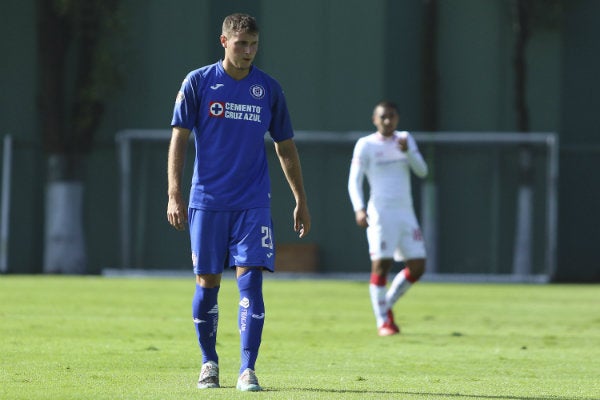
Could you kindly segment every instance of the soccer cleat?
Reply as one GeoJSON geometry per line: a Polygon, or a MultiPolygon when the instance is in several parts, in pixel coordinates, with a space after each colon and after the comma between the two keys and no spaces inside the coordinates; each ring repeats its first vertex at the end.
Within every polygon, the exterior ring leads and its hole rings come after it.
{"type": "Polygon", "coordinates": [[[243,371],[243,372],[238,379],[236,389],[242,391],[261,391],[262,389],[259,384],[255,373],[252,369],[248,368],[243,371]]]}
{"type": "Polygon", "coordinates": [[[399,334],[399,330],[397,326],[393,325],[386,321],[383,325],[378,328],[378,335],[381,336],[390,336],[394,335],[399,334]]]}
{"type": "Polygon", "coordinates": [[[397,334],[401,333],[400,332],[400,328],[395,324],[393,314],[391,310],[391,308],[388,312],[387,316],[388,316],[387,320],[378,328],[378,332],[379,336],[389,336],[397,334]]]}
{"type": "Polygon", "coordinates": [[[218,388],[220,387],[219,382],[219,368],[217,364],[213,361],[209,361],[202,365],[197,386],[199,389],[218,388]]]}
{"type": "Polygon", "coordinates": [[[391,309],[389,309],[387,314],[388,320],[392,328],[396,330],[399,334],[400,331],[400,329],[398,326],[395,322],[393,313],[391,309]]]}

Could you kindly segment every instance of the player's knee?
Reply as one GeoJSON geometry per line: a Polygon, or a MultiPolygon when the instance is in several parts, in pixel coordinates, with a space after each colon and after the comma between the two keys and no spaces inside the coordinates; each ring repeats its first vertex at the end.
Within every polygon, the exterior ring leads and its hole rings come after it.
{"type": "Polygon", "coordinates": [[[263,273],[261,269],[256,268],[254,269],[250,269],[238,277],[237,281],[240,297],[240,309],[246,309],[241,313],[248,312],[259,315],[264,313],[264,302],[262,290],[263,273]]]}
{"type": "Polygon", "coordinates": [[[200,274],[196,275],[196,283],[202,287],[209,288],[219,287],[221,280],[221,274],[200,274]]]}
{"type": "Polygon", "coordinates": [[[406,266],[410,275],[410,277],[411,281],[415,282],[417,281],[421,278],[425,271],[425,259],[417,259],[413,260],[410,260],[407,264],[406,266]]]}
{"type": "Polygon", "coordinates": [[[384,278],[388,275],[392,267],[393,263],[393,259],[378,259],[376,260],[372,260],[371,266],[371,270],[372,274],[374,274],[384,278]]]}
{"type": "Polygon", "coordinates": [[[416,268],[412,270],[411,269],[411,274],[414,280],[417,281],[421,278],[425,271],[425,267],[424,266],[422,267],[416,268]]]}
{"type": "Polygon", "coordinates": [[[263,275],[263,271],[259,268],[251,268],[237,278],[237,284],[240,291],[255,290],[262,290],[263,275]]]}

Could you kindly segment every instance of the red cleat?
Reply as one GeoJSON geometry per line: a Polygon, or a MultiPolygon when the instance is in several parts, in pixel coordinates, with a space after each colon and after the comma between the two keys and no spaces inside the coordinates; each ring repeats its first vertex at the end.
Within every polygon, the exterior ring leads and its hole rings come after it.
{"type": "Polygon", "coordinates": [[[399,334],[399,330],[396,326],[392,326],[387,322],[382,325],[382,326],[378,328],[378,335],[381,336],[390,336],[394,335],[399,334]]]}
{"type": "Polygon", "coordinates": [[[379,336],[389,336],[397,334],[401,333],[400,332],[400,328],[395,324],[392,311],[390,309],[388,312],[388,318],[381,327],[378,328],[378,332],[379,336]]]}

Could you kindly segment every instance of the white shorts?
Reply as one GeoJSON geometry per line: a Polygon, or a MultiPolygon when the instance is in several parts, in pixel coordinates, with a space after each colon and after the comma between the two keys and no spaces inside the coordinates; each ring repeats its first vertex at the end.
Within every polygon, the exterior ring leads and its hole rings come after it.
{"type": "Polygon", "coordinates": [[[420,258],[426,258],[426,252],[424,243],[422,233],[414,212],[405,210],[389,209],[378,212],[372,206],[367,209],[369,227],[366,230],[370,256],[371,260],[377,260],[381,259],[392,258],[396,261],[401,261],[420,258]]]}

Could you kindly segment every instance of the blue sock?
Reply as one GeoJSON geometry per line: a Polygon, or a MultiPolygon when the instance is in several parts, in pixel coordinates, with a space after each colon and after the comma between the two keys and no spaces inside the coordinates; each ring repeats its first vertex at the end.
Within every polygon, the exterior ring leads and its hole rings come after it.
{"type": "Polygon", "coordinates": [[[219,286],[212,288],[204,288],[197,284],[192,303],[192,310],[194,322],[199,344],[202,354],[202,364],[212,360],[218,364],[218,356],[216,350],[216,341],[218,322],[218,303],[217,301],[219,286]]]}
{"type": "Polygon", "coordinates": [[[238,324],[241,337],[241,363],[240,374],[247,368],[254,370],[261,341],[262,333],[264,324],[265,312],[262,290],[263,272],[259,269],[251,269],[243,275],[238,278],[237,282],[240,294],[240,303],[238,318],[238,324]]]}

